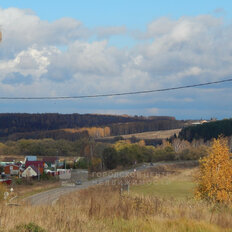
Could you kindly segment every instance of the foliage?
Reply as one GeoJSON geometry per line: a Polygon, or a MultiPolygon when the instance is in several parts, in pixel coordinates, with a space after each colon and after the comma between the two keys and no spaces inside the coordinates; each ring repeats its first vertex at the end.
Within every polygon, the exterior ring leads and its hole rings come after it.
{"type": "Polygon", "coordinates": [[[39,226],[33,223],[28,223],[30,224],[24,224],[14,227],[16,228],[10,231],[12,232],[46,232],[46,230],[45,230],[39,226]]]}
{"type": "Polygon", "coordinates": [[[18,185],[22,185],[23,183],[23,178],[14,178],[13,181],[14,184],[18,185]]]}
{"type": "Polygon", "coordinates": [[[77,170],[78,168],[81,169],[88,169],[88,162],[87,158],[83,157],[79,157],[81,158],[76,162],[75,162],[74,166],[77,170]]]}
{"type": "Polygon", "coordinates": [[[6,145],[2,143],[0,143],[0,155],[4,154],[5,148],[6,150],[6,145]]]}
{"type": "Polygon", "coordinates": [[[179,138],[184,140],[193,141],[194,139],[198,140],[200,139],[204,139],[205,141],[209,140],[213,138],[217,138],[219,135],[230,136],[232,135],[232,119],[224,119],[226,120],[221,120],[213,122],[203,123],[205,124],[191,126],[187,127],[184,127],[181,131],[179,135],[179,138]]]}
{"type": "Polygon", "coordinates": [[[79,137],[79,132],[72,133],[62,130],[69,128],[74,129],[86,128],[90,134],[97,137],[101,134],[107,135],[111,132],[111,135],[116,135],[146,131],[171,129],[176,128],[181,128],[184,123],[172,117],[139,117],[135,116],[135,117],[112,115],[82,114],[54,114],[0,114],[0,137],[6,137],[11,136],[10,139],[15,140],[26,138],[26,139],[30,138],[39,139],[46,138],[61,139],[76,140],[75,134],[79,137]],[[95,129],[100,127],[104,127],[107,129],[99,130],[95,129]]]}
{"type": "Polygon", "coordinates": [[[115,136],[119,135],[130,134],[152,131],[167,130],[181,128],[184,126],[184,122],[176,120],[172,117],[160,117],[144,118],[142,117],[139,121],[135,121],[126,123],[116,123],[109,125],[111,130],[111,135],[115,135],[115,136]]]}
{"type": "Polygon", "coordinates": [[[93,172],[101,171],[102,169],[102,162],[101,158],[93,157],[92,157],[90,161],[89,168],[90,171],[93,172]]]}
{"type": "MultiPolygon", "coordinates": [[[[74,192],[66,196],[62,196],[60,200],[54,205],[42,205],[32,206],[24,203],[20,207],[0,206],[1,224],[2,231],[9,232],[11,228],[15,229],[11,232],[21,232],[16,229],[15,225],[27,225],[32,222],[51,232],[75,232],[73,231],[94,232],[100,231],[102,232],[137,231],[162,232],[166,231],[171,232],[223,232],[227,232],[231,231],[232,225],[232,214],[227,209],[220,212],[215,212],[214,216],[210,222],[211,207],[204,202],[193,201],[184,197],[177,200],[174,198],[163,198],[163,195],[158,196],[147,196],[135,194],[131,191],[127,193],[120,194],[118,187],[113,184],[112,186],[104,185],[100,185],[74,192]]],[[[22,227],[24,232],[29,231],[22,227]]],[[[184,173],[183,178],[187,177],[184,173]]]]}
{"type": "Polygon", "coordinates": [[[54,176],[50,175],[47,173],[43,173],[40,175],[40,179],[43,180],[55,180],[56,178],[54,176]]]}
{"type": "Polygon", "coordinates": [[[113,169],[117,167],[118,161],[118,155],[116,149],[114,147],[111,147],[104,149],[103,154],[103,161],[105,168],[109,169],[113,169]]]}
{"type": "Polygon", "coordinates": [[[229,151],[228,142],[225,138],[219,137],[218,139],[214,139],[212,147],[209,151],[209,155],[200,160],[200,170],[199,175],[197,180],[198,184],[196,191],[196,197],[207,200],[207,201],[215,203],[219,202],[220,203],[232,203],[232,164],[231,155],[229,151]]]}
{"type": "Polygon", "coordinates": [[[93,137],[94,138],[99,138],[103,137],[110,136],[110,127],[93,127],[87,128],[89,127],[82,127],[84,128],[76,129],[63,129],[64,131],[72,133],[78,133],[87,131],[89,136],[93,137]]]}
{"type": "Polygon", "coordinates": [[[152,160],[152,162],[167,161],[174,160],[175,155],[174,154],[173,150],[170,148],[157,148],[154,152],[152,158],[151,162],[152,160]]]}
{"type": "MultiPolygon", "coordinates": [[[[38,140],[30,139],[23,139],[16,141],[8,141],[4,144],[5,146],[2,155],[20,155],[25,156],[29,155],[42,156],[85,156],[86,154],[85,149],[88,145],[89,147],[90,142],[87,138],[83,138],[76,141],[61,140],[45,139],[38,140]]],[[[103,149],[100,149],[100,144],[99,146],[97,142],[95,147],[99,149],[95,151],[97,152],[102,152],[103,149]]]]}
{"type": "Polygon", "coordinates": [[[199,159],[204,157],[207,153],[208,151],[208,147],[204,146],[201,146],[197,147],[193,147],[185,149],[180,152],[176,155],[176,158],[180,160],[199,160],[199,159]]]}

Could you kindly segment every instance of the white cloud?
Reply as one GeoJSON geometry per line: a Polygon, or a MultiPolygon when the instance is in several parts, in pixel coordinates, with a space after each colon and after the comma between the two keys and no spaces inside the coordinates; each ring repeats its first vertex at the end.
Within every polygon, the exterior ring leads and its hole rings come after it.
{"type": "MultiPolygon", "coordinates": [[[[129,49],[125,48],[121,49],[109,45],[109,38],[118,35],[129,35],[128,29],[123,26],[103,27],[91,29],[87,28],[79,21],[69,18],[64,18],[51,22],[43,21],[31,11],[12,8],[7,9],[0,9],[0,23],[3,29],[3,41],[0,45],[0,90],[3,95],[20,96],[24,95],[33,96],[53,96],[121,92],[155,89],[182,85],[207,81],[223,79],[232,73],[232,25],[225,25],[221,19],[207,15],[192,17],[183,17],[177,20],[163,17],[152,22],[148,25],[146,32],[137,32],[136,37],[141,39],[140,43],[129,49]],[[92,42],[93,37],[99,38],[92,42]],[[146,39],[152,40],[149,44],[146,39]]],[[[170,96],[163,100],[165,104],[180,101],[182,105],[195,102],[197,95],[194,91],[185,91],[176,96],[170,96]]],[[[136,104],[136,100],[116,100],[112,98],[111,102],[119,104],[136,104]]],[[[143,101],[152,104],[152,96],[143,97],[143,101]]],[[[151,109],[154,114],[159,112],[155,110],[161,107],[146,106],[147,109],[151,109]]],[[[199,94],[203,98],[208,95],[202,90],[199,94]]],[[[161,97],[154,97],[154,102],[162,101],[161,97]]]]}
{"type": "Polygon", "coordinates": [[[157,108],[151,108],[146,110],[148,114],[149,113],[151,115],[158,115],[159,113],[159,109],[157,108]]]}
{"type": "Polygon", "coordinates": [[[30,46],[33,44],[45,45],[56,44],[67,44],[71,41],[82,38],[87,38],[90,33],[90,31],[83,26],[81,22],[70,18],[62,18],[53,22],[44,21],[34,14],[30,12],[24,10],[20,10],[16,8],[2,9],[0,7],[0,25],[2,26],[3,34],[3,42],[5,46],[10,46],[14,48],[20,48],[30,46]]]}
{"type": "Polygon", "coordinates": [[[112,26],[110,27],[100,27],[96,28],[96,34],[97,34],[99,38],[106,38],[113,35],[121,35],[126,33],[127,32],[127,28],[124,26],[112,26]]]}

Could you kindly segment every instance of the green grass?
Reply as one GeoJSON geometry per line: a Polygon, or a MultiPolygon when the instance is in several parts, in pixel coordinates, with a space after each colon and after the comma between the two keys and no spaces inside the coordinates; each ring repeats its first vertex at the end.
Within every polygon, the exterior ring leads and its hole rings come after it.
{"type": "Polygon", "coordinates": [[[148,196],[154,196],[161,197],[174,198],[181,199],[189,197],[193,197],[195,183],[190,180],[160,180],[155,183],[142,185],[132,186],[131,188],[131,192],[133,193],[142,194],[148,196]]]}

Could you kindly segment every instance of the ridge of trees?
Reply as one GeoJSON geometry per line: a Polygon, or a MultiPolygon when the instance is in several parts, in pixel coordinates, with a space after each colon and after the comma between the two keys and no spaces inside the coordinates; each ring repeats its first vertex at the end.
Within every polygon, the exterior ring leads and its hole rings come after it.
{"type": "Polygon", "coordinates": [[[230,136],[232,135],[232,117],[231,119],[227,119],[211,122],[204,123],[199,125],[194,125],[186,127],[183,128],[179,134],[179,138],[181,139],[190,141],[203,139],[205,141],[212,140],[210,139],[217,138],[219,135],[230,136]]]}
{"type": "MultiPolygon", "coordinates": [[[[50,114],[21,114],[15,113],[11,114],[5,113],[0,115],[0,136],[1,138],[17,140],[17,139],[28,138],[40,139],[44,138],[63,139],[73,140],[73,135],[68,135],[68,133],[73,134],[73,132],[67,129],[77,130],[81,128],[86,128],[83,130],[75,131],[77,137],[80,135],[79,132],[87,131],[90,136],[95,131],[91,128],[102,128],[109,127],[107,134],[116,135],[132,133],[136,133],[155,130],[167,130],[169,129],[180,128],[184,125],[184,121],[177,121],[174,117],[162,116],[155,116],[149,117],[137,116],[131,117],[123,115],[122,116],[112,115],[83,114],[60,114],[56,113],[50,114]],[[60,135],[56,136],[53,132],[49,133],[45,131],[55,131],[60,135]],[[66,129],[66,131],[59,132],[62,129],[66,129]]],[[[99,129],[99,134],[103,134],[99,129]]]]}

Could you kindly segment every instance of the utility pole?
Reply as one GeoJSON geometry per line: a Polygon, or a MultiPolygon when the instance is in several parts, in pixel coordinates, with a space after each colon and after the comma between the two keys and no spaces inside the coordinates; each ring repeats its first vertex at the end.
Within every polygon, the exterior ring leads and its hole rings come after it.
{"type": "Polygon", "coordinates": [[[38,165],[38,182],[40,179],[40,165],[38,165]]]}

